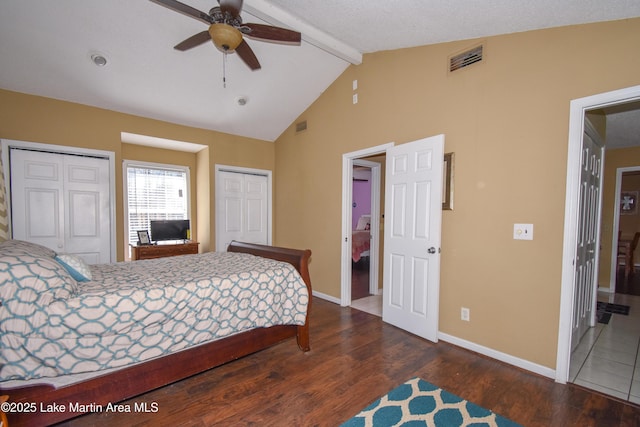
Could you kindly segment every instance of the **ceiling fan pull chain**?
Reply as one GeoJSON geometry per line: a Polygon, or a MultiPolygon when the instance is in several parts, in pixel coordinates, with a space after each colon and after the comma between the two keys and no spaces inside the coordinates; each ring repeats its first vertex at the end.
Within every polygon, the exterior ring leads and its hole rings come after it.
{"type": "Polygon", "coordinates": [[[227,57],[227,53],[226,50],[223,54],[223,88],[226,88],[226,65],[227,57]]]}

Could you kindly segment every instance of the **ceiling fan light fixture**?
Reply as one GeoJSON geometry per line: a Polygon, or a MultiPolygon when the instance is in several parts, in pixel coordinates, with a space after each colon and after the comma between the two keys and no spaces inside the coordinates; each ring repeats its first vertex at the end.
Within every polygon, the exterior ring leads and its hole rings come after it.
{"type": "Polygon", "coordinates": [[[215,46],[223,52],[230,52],[236,49],[242,41],[242,33],[234,27],[230,25],[222,23],[211,24],[208,31],[215,46]]]}

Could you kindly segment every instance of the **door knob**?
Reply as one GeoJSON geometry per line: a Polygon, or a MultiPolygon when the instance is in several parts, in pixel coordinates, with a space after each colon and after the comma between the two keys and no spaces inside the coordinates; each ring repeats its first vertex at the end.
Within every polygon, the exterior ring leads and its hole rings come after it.
{"type": "Polygon", "coordinates": [[[436,253],[436,249],[435,247],[431,247],[428,249],[428,253],[430,254],[434,254],[436,253]]]}

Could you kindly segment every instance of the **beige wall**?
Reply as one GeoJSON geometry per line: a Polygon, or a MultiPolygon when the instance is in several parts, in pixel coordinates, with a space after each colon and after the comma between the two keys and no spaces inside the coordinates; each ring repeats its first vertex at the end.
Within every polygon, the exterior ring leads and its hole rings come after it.
{"type": "Polygon", "coordinates": [[[275,155],[273,143],[235,136],[207,130],[189,127],[57,100],[0,90],[0,138],[112,151],[116,158],[116,216],[117,260],[124,260],[123,201],[122,159],[142,160],[161,163],[186,165],[191,167],[192,203],[191,210],[198,239],[201,243],[200,249],[206,251],[214,249],[215,235],[213,166],[217,163],[270,170],[274,171],[275,155]],[[120,135],[122,131],[201,144],[208,146],[198,154],[193,154],[122,144],[120,135]]]}
{"type": "Polygon", "coordinates": [[[455,211],[443,211],[440,311],[440,331],[544,366],[555,368],[559,317],[569,112],[570,100],[640,84],[640,56],[632,55],[640,38],[640,19],[613,22],[513,34],[485,39],[485,61],[449,76],[447,72],[447,56],[475,45],[478,41],[462,41],[365,55],[362,65],[349,67],[298,120],[307,120],[308,130],[296,134],[294,125],[276,141],[276,223],[278,244],[312,249],[311,275],[314,289],[334,297],[340,297],[341,206],[341,154],[394,141],[398,144],[442,133],[446,135],[445,152],[455,152],[455,211]],[[534,223],[534,241],[513,241],[513,223],[534,223]],[[460,306],[471,308],[471,322],[460,321],[460,306]],[[352,105],[352,81],[357,78],[359,103],[352,105]]]}
{"type": "MultiPolygon", "coordinates": [[[[640,231],[640,212],[636,209],[633,213],[620,215],[619,220],[619,229],[622,239],[632,239],[636,232],[640,231]]],[[[636,192],[640,191],[640,174],[628,172],[623,174],[622,173],[621,188],[621,192],[636,192]]],[[[635,166],[639,166],[640,162],[638,162],[635,166]]],[[[639,254],[636,252],[636,259],[639,254]]]]}

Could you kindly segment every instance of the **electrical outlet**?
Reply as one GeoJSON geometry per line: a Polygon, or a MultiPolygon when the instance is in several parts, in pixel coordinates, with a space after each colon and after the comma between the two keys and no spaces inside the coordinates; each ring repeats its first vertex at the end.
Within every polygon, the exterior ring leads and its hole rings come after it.
{"type": "Polygon", "coordinates": [[[358,102],[358,94],[356,93],[354,94],[353,95],[353,104],[357,104],[358,102]]]}
{"type": "Polygon", "coordinates": [[[461,320],[466,321],[470,321],[470,310],[469,308],[461,307],[461,320]]]}

